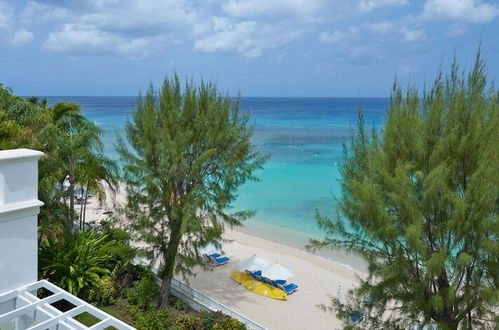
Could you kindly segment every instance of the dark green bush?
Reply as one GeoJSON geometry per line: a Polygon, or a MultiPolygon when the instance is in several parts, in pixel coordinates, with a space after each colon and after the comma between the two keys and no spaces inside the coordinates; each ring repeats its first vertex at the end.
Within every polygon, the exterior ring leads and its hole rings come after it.
{"type": "Polygon", "coordinates": [[[204,329],[203,324],[199,316],[197,315],[181,314],[176,318],[175,323],[175,329],[178,330],[200,330],[204,329]]]}
{"type": "Polygon", "coordinates": [[[212,329],[234,330],[245,330],[247,329],[246,325],[245,325],[236,319],[228,317],[225,317],[221,322],[215,323],[212,329]]]}
{"type": "Polygon", "coordinates": [[[112,255],[111,250],[116,245],[116,241],[110,240],[107,235],[96,233],[92,231],[79,231],[74,238],[69,234],[57,241],[46,241],[41,244],[39,250],[39,277],[50,281],[73,294],[85,298],[89,291],[97,286],[101,276],[110,274],[111,270],[105,267],[106,262],[112,255]]]}
{"type": "Polygon", "coordinates": [[[221,312],[216,312],[202,311],[199,313],[199,317],[202,323],[202,329],[216,329],[233,330],[231,329],[240,330],[244,330],[248,328],[236,319],[231,318],[221,312]]]}
{"type": "Polygon", "coordinates": [[[186,304],[180,299],[174,296],[171,296],[169,303],[172,307],[179,311],[184,311],[186,308],[186,304]]]}
{"type": "Polygon", "coordinates": [[[127,297],[129,302],[134,305],[143,310],[149,309],[157,299],[159,295],[159,288],[154,282],[152,278],[148,277],[144,277],[136,283],[134,287],[127,292],[127,297]]]}
{"type": "Polygon", "coordinates": [[[114,281],[112,277],[108,276],[104,276],[99,279],[97,286],[90,290],[89,300],[103,306],[112,304],[116,295],[116,289],[114,285],[114,281]]]}
{"type": "Polygon", "coordinates": [[[148,330],[171,329],[174,327],[177,316],[177,312],[171,308],[162,308],[158,309],[154,309],[144,312],[136,312],[134,315],[134,319],[133,326],[141,330],[148,330]]]}

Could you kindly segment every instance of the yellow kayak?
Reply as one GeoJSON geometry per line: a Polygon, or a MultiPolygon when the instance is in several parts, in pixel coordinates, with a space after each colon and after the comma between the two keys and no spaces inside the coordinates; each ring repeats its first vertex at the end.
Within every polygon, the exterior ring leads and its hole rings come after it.
{"type": "Polygon", "coordinates": [[[229,276],[235,281],[240,284],[249,290],[261,295],[276,299],[283,300],[287,300],[287,294],[283,291],[273,286],[256,280],[249,275],[243,272],[236,271],[232,271],[229,276]]]}

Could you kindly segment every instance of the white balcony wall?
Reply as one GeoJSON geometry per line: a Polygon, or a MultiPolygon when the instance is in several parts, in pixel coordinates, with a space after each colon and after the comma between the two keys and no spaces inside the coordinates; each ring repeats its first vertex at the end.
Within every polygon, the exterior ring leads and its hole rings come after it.
{"type": "Polygon", "coordinates": [[[38,151],[22,149],[0,151],[0,293],[27,285],[37,280],[37,215],[42,204],[38,199],[38,159],[44,154],[38,151]]]}

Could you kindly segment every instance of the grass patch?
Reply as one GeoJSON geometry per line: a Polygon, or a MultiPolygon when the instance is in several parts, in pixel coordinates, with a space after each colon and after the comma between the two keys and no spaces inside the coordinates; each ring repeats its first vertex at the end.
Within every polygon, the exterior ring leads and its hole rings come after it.
{"type": "Polygon", "coordinates": [[[74,317],[74,319],[86,326],[89,327],[90,327],[97,323],[101,321],[100,319],[87,312],[84,312],[74,317]]]}

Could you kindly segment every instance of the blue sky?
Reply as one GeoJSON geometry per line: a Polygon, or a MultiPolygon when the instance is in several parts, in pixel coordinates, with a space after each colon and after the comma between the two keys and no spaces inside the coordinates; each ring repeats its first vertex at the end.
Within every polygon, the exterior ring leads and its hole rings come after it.
{"type": "Polygon", "coordinates": [[[491,77],[499,77],[499,1],[495,0],[176,0],[68,0],[10,1],[0,0],[0,81],[21,95],[136,95],[151,82],[159,83],[165,75],[177,71],[180,76],[216,81],[219,87],[233,95],[239,91],[244,96],[388,96],[395,74],[401,81],[419,86],[430,83],[441,65],[447,67],[455,51],[463,68],[469,68],[480,40],[483,39],[483,52],[488,64],[488,72],[491,77]]]}

